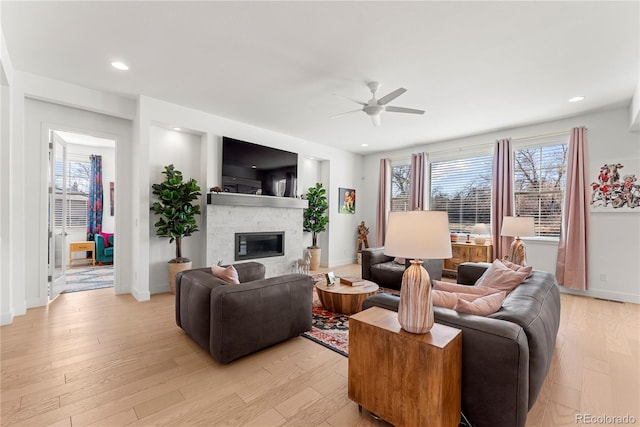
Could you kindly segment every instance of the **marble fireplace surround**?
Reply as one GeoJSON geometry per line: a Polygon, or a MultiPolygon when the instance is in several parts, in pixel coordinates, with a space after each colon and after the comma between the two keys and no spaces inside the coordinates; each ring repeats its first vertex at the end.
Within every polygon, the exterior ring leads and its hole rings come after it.
{"type": "Polygon", "coordinates": [[[302,257],[303,251],[303,210],[308,207],[308,200],[281,197],[252,195],[229,193],[207,193],[206,223],[207,234],[206,253],[206,261],[208,266],[220,262],[225,265],[237,262],[256,261],[265,265],[267,278],[292,272],[292,266],[297,259],[302,257]],[[280,256],[238,261],[234,261],[235,239],[235,233],[270,232],[280,232],[284,231],[284,255],[280,256]]]}

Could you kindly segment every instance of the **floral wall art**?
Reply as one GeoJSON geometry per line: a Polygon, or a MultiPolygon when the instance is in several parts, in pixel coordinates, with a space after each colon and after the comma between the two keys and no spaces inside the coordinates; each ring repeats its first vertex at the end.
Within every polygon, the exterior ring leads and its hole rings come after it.
{"type": "Polygon", "coordinates": [[[594,211],[631,211],[640,212],[640,184],[638,181],[639,168],[629,166],[630,162],[615,162],[601,164],[592,168],[593,174],[593,179],[590,185],[592,191],[590,203],[594,211]]]}

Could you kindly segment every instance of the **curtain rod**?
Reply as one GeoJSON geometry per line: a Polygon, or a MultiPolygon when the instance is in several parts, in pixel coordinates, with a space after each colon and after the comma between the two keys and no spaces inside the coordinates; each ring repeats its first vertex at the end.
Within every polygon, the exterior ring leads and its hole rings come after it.
{"type": "MultiPolygon", "coordinates": [[[[437,154],[445,152],[463,151],[465,150],[481,148],[488,147],[493,147],[495,144],[495,142],[491,143],[487,143],[470,146],[446,149],[434,151],[424,151],[429,155],[433,154],[437,154]]],[[[565,135],[569,135],[571,131],[556,131],[558,132],[553,132],[531,136],[518,138],[513,138],[511,142],[518,142],[548,137],[555,136],[565,135]]]]}
{"type": "Polygon", "coordinates": [[[546,137],[557,136],[566,135],[570,134],[570,131],[557,131],[559,132],[554,132],[543,134],[532,136],[512,139],[512,142],[517,142],[529,140],[533,139],[537,139],[546,137]]]}

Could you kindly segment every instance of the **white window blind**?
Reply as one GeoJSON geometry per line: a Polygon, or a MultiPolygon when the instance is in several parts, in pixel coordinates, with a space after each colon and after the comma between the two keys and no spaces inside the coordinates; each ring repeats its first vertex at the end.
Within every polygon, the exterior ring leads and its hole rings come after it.
{"type": "MultiPolygon", "coordinates": [[[[83,195],[69,195],[68,193],[67,198],[66,227],[75,227],[86,228],[87,222],[87,197],[83,195]]],[[[55,200],[55,224],[57,227],[61,227],[63,218],[62,211],[62,194],[57,193],[55,200]]]]}
{"type": "Polygon", "coordinates": [[[450,231],[456,233],[470,233],[474,224],[479,223],[490,224],[491,208],[490,210],[491,198],[492,159],[491,154],[460,159],[432,162],[430,168],[431,189],[430,204],[430,210],[444,211],[448,212],[450,231]]]}
{"type": "MultiPolygon", "coordinates": [[[[90,175],[91,163],[83,158],[82,160],[71,160],[67,162],[67,198],[66,227],[73,227],[86,228],[87,222],[87,203],[90,184],[90,175]]],[[[62,161],[58,160],[55,165],[56,169],[56,175],[55,183],[56,187],[55,206],[55,225],[58,227],[62,226],[63,217],[62,212],[62,182],[63,166],[62,161]]]]}
{"type": "Polygon", "coordinates": [[[391,176],[391,211],[405,211],[409,210],[409,200],[410,182],[411,168],[410,164],[399,164],[395,165],[392,165],[391,176]]]}
{"type": "Polygon", "coordinates": [[[522,148],[514,151],[514,192],[515,214],[519,216],[526,216],[533,217],[535,221],[536,236],[559,237],[561,229],[562,204],[566,178],[566,166],[567,144],[558,144],[549,146],[522,148]]]}

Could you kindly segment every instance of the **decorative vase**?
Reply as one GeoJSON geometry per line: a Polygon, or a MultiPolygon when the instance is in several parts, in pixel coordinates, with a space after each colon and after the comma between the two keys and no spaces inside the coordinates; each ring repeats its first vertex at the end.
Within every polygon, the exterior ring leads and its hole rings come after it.
{"type": "Polygon", "coordinates": [[[307,250],[309,250],[311,254],[310,267],[309,265],[310,270],[314,271],[319,269],[320,264],[321,252],[321,248],[310,248],[307,250]]]}
{"type": "Polygon", "coordinates": [[[398,310],[398,319],[401,326],[405,331],[416,334],[423,334],[429,332],[434,323],[434,318],[431,294],[431,281],[427,272],[422,266],[422,260],[411,260],[411,265],[406,270],[403,275],[400,299],[398,310]]]}
{"type": "Polygon", "coordinates": [[[172,262],[168,262],[169,274],[169,282],[171,293],[176,294],[176,288],[175,284],[176,274],[182,271],[188,270],[192,268],[192,261],[187,262],[179,263],[172,262]]]}

